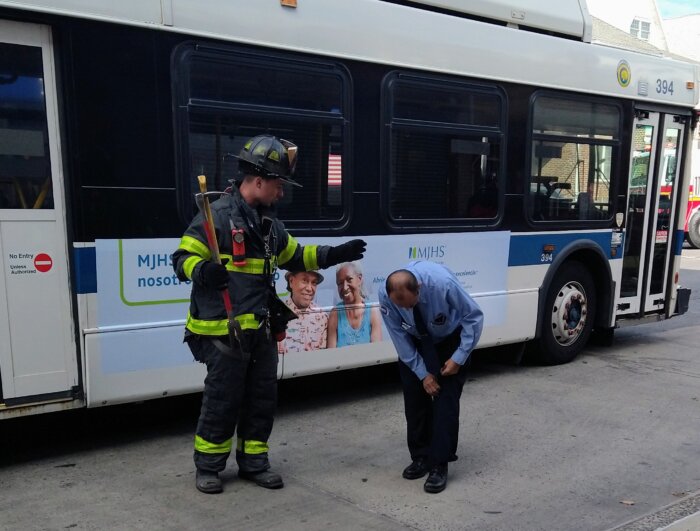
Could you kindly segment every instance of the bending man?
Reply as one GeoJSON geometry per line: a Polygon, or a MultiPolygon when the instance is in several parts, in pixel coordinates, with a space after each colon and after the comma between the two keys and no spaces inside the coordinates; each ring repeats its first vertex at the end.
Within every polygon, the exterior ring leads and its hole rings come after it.
{"type": "Polygon", "coordinates": [[[402,472],[405,479],[418,479],[430,472],[424,486],[425,492],[436,493],[446,489],[448,462],[456,460],[459,424],[459,402],[466,377],[465,365],[481,334],[483,322],[483,312],[462,287],[453,273],[441,265],[425,261],[415,261],[389,275],[384,288],[379,295],[382,316],[399,357],[399,370],[403,386],[408,445],[412,463],[402,472]]]}

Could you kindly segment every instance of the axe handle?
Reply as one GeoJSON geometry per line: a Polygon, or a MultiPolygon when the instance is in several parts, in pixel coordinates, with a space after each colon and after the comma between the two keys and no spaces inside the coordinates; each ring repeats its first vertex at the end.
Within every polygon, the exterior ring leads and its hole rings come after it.
{"type": "MultiPolygon", "coordinates": [[[[221,260],[218,243],[216,237],[214,223],[208,198],[205,194],[207,193],[207,184],[205,175],[199,175],[198,179],[200,190],[202,194],[202,199],[204,219],[204,227],[213,261],[221,265],[221,260]]],[[[229,322],[231,323],[233,318],[232,313],[232,305],[228,289],[222,290],[222,295],[229,322]]]]}

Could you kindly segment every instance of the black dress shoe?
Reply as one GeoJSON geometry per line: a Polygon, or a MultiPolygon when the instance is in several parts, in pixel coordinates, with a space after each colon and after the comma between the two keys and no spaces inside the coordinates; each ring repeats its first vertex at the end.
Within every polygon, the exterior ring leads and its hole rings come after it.
{"type": "Polygon", "coordinates": [[[222,483],[217,472],[196,469],[196,488],[201,492],[209,494],[214,494],[221,493],[223,490],[222,483]]]}
{"type": "Polygon", "coordinates": [[[448,467],[446,463],[440,465],[436,465],[431,468],[430,473],[424,485],[424,490],[429,493],[438,493],[442,491],[446,488],[448,467]]]}
{"type": "Polygon", "coordinates": [[[407,467],[404,470],[402,474],[403,478],[407,479],[412,480],[424,477],[428,473],[429,467],[427,459],[422,457],[418,457],[407,467]]]}
{"type": "Polygon", "coordinates": [[[269,470],[257,472],[247,472],[239,470],[238,475],[240,478],[252,481],[259,486],[270,489],[278,489],[284,486],[283,480],[279,474],[269,471],[269,470]]]}

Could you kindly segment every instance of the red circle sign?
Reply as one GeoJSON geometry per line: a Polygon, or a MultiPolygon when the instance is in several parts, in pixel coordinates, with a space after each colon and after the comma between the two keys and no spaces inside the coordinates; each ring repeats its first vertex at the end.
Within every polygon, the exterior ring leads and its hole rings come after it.
{"type": "Polygon", "coordinates": [[[53,264],[51,257],[47,254],[41,253],[36,256],[34,260],[34,264],[38,272],[46,272],[50,270],[53,264]]]}

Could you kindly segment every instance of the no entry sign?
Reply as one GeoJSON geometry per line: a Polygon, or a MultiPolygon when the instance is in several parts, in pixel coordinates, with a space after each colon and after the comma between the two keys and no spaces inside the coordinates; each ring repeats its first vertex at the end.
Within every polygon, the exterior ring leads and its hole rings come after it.
{"type": "Polygon", "coordinates": [[[34,262],[35,267],[37,271],[41,272],[45,272],[49,271],[52,267],[53,263],[52,258],[48,254],[44,253],[40,253],[35,257],[34,262]]]}

